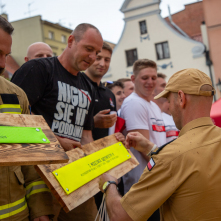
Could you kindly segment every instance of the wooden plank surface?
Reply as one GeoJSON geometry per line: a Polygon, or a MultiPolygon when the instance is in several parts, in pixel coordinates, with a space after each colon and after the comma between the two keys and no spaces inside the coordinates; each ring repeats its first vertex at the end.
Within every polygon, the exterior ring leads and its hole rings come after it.
{"type": "MultiPolygon", "coordinates": [[[[67,212],[68,212],[80,205],[100,191],[98,184],[99,177],[98,177],[81,187],[75,191],[68,195],[67,195],[58,182],[52,173],[53,171],[62,167],[72,162],[85,156],[93,153],[101,149],[116,143],[118,142],[113,134],[110,136],[106,137],[90,143],[83,146],[82,149],[77,148],[73,150],[66,152],[69,158],[69,162],[64,164],[43,165],[39,165],[35,166],[35,168],[46,183],[63,208],[67,212]]],[[[119,178],[140,164],[138,162],[131,152],[129,151],[131,155],[131,159],[128,160],[107,172],[114,177],[119,178]]]]}
{"type": "Polygon", "coordinates": [[[31,115],[9,114],[0,114],[0,126],[7,126],[30,127],[40,127],[50,141],[50,144],[0,144],[0,166],[28,165],[45,164],[63,163],[68,162],[68,157],[60,145],[55,136],[42,116],[38,115],[31,115]]]}

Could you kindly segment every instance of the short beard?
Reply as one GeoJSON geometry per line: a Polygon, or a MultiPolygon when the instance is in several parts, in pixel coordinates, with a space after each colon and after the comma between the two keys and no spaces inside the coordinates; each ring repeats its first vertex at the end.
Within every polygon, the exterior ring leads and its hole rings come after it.
{"type": "Polygon", "coordinates": [[[2,75],[4,73],[5,69],[6,68],[0,68],[0,75],[2,75]]]}

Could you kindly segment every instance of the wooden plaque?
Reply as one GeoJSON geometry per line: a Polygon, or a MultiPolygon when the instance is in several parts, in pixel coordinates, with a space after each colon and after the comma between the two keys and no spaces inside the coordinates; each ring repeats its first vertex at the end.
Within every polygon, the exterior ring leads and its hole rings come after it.
{"type": "Polygon", "coordinates": [[[63,163],[68,162],[69,159],[57,140],[54,134],[42,116],[38,115],[32,115],[10,114],[5,114],[1,113],[0,116],[0,126],[7,126],[30,127],[40,127],[50,141],[50,143],[46,144],[0,144],[0,166],[30,165],[45,164],[63,163]]]}
{"type": "MultiPolygon", "coordinates": [[[[85,156],[93,153],[101,149],[114,144],[118,142],[113,134],[111,135],[82,146],[82,149],[77,148],[73,150],[66,152],[69,158],[69,162],[65,164],[41,165],[36,165],[35,168],[39,174],[45,182],[66,212],[68,212],[80,205],[100,191],[98,184],[99,177],[96,178],[68,195],[65,192],[56,179],[52,173],[53,171],[62,167],[76,160],[85,156]]],[[[128,160],[107,172],[114,177],[119,178],[140,164],[138,162],[130,150],[128,151],[131,155],[131,159],[128,160]]]]}

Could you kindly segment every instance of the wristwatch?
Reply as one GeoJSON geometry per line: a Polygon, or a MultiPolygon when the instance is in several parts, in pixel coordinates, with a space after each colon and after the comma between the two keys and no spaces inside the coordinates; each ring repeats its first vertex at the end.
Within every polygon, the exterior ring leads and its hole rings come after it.
{"type": "MultiPolygon", "coordinates": [[[[108,181],[104,183],[102,188],[103,188],[104,193],[106,193],[107,190],[110,184],[115,184],[117,186],[117,183],[114,181],[108,181]]],[[[117,188],[117,189],[118,189],[119,188],[117,188]]]]}

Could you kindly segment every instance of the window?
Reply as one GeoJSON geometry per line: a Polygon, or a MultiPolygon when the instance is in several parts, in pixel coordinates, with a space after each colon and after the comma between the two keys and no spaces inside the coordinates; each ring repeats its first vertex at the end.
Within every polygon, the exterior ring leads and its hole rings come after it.
{"type": "Polygon", "coordinates": [[[48,35],[49,39],[54,39],[54,32],[50,31],[49,31],[48,35]]]}
{"type": "Polygon", "coordinates": [[[147,29],[146,22],[144,19],[144,21],[140,21],[139,23],[140,27],[140,34],[142,35],[147,33],[147,29]]]}
{"type": "Polygon", "coordinates": [[[138,58],[137,53],[137,49],[133,49],[131,50],[127,50],[126,53],[127,62],[127,66],[132,66],[134,63],[138,58]]]}
{"type": "Polygon", "coordinates": [[[159,43],[155,44],[156,52],[158,61],[159,60],[169,58],[170,58],[170,55],[168,42],[161,42],[163,43],[159,43]]]}
{"type": "Polygon", "coordinates": [[[62,43],[66,43],[66,36],[64,35],[62,35],[61,38],[62,43]]]}

